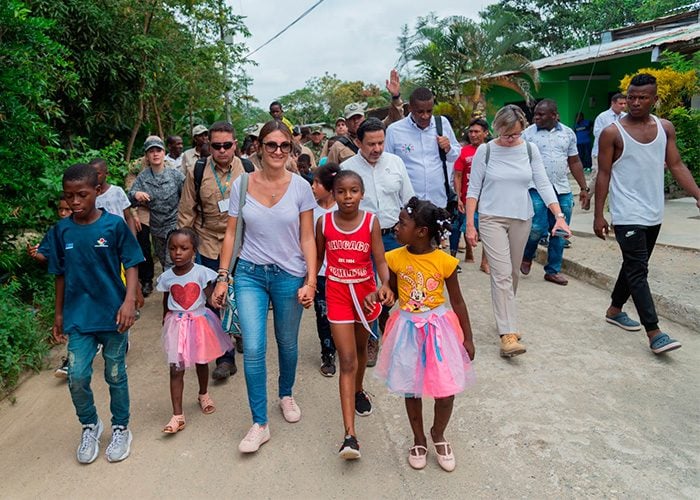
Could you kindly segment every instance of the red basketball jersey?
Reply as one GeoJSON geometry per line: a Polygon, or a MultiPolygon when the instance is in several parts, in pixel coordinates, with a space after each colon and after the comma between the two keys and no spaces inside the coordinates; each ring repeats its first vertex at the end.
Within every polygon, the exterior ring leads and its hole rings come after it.
{"type": "Polygon", "coordinates": [[[327,265],[326,272],[326,277],[331,280],[344,283],[358,283],[372,278],[374,274],[371,258],[371,231],[374,219],[374,214],[365,211],[361,223],[352,231],[343,231],[336,226],[332,212],[326,213],[323,222],[323,233],[326,241],[325,252],[327,265]]]}

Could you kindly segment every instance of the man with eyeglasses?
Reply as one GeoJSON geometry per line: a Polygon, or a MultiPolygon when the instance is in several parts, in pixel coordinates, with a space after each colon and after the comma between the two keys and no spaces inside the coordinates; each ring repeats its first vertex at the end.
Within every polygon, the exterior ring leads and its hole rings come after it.
{"type": "MultiPolygon", "coordinates": [[[[534,124],[525,129],[522,135],[523,139],[537,146],[541,154],[547,176],[553,187],[567,224],[571,222],[574,200],[568,176],[569,170],[579,186],[579,202],[583,205],[588,201],[589,191],[583,170],[583,165],[578,155],[576,136],[574,131],[559,121],[557,103],[551,99],[543,99],[534,108],[534,124]]],[[[529,274],[540,238],[551,233],[556,221],[555,215],[551,213],[531,181],[529,192],[534,211],[529,238],[525,248],[520,270],[525,275],[529,274]]],[[[549,236],[544,280],[564,287],[569,282],[561,273],[565,240],[562,236],[549,236]]]]}
{"type": "MultiPolygon", "coordinates": [[[[338,139],[328,151],[328,163],[334,162],[340,164],[344,161],[356,155],[359,150],[356,144],[358,128],[365,119],[365,110],[368,104],[364,103],[355,102],[347,105],[344,109],[344,122],[348,133],[342,136],[338,131],[338,123],[341,119],[336,120],[336,132],[338,139]]],[[[404,115],[403,104],[400,93],[400,79],[397,69],[391,69],[389,80],[386,80],[386,88],[391,96],[391,104],[389,107],[388,114],[382,121],[385,127],[402,119],[404,115]]]]}
{"type": "MultiPolygon", "coordinates": [[[[219,270],[219,255],[225,232],[228,218],[228,204],[230,188],[234,181],[245,170],[241,161],[235,154],[236,148],[235,132],[232,125],[224,120],[213,124],[208,131],[209,146],[211,155],[206,160],[198,194],[195,185],[195,167],[188,169],[179,206],[178,227],[191,227],[198,235],[200,239],[198,258],[201,264],[215,271],[219,270]]],[[[216,380],[223,380],[237,372],[233,349],[216,360],[217,366],[211,376],[216,380]]]]}
{"type": "Polygon", "coordinates": [[[192,135],[194,147],[186,150],[182,155],[181,171],[186,175],[187,171],[190,170],[201,156],[201,147],[209,141],[208,130],[204,125],[198,125],[192,128],[192,135]]]}

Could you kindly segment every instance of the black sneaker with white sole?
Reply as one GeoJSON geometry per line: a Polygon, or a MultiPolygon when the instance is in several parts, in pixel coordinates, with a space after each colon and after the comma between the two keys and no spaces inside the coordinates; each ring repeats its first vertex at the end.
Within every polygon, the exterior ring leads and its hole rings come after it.
{"type": "Polygon", "coordinates": [[[369,416],[373,410],[371,401],[367,392],[363,391],[360,391],[355,394],[355,410],[357,415],[362,416],[369,416]]]}
{"type": "Polygon", "coordinates": [[[359,449],[359,445],[356,438],[351,435],[347,435],[339,451],[339,456],[346,460],[352,460],[359,459],[361,456],[359,449]]]}

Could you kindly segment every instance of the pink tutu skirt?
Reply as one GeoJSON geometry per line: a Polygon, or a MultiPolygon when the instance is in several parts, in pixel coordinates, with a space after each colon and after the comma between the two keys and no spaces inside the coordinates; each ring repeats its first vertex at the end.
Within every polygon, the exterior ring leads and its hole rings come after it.
{"type": "Polygon", "coordinates": [[[228,335],[223,332],[221,321],[212,311],[204,307],[195,311],[181,312],[170,312],[166,314],[162,334],[163,347],[169,364],[174,365],[179,369],[191,368],[194,364],[206,364],[220,356],[225,352],[234,348],[228,335]]]}
{"type": "Polygon", "coordinates": [[[432,310],[422,313],[413,313],[401,310],[395,311],[387,322],[377,365],[374,372],[376,377],[385,381],[390,391],[406,397],[424,397],[440,398],[451,396],[461,392],[474,383],[475,379],[470,359],[463,345],[463,334],[456,314],[442,305],[432,310]]]}

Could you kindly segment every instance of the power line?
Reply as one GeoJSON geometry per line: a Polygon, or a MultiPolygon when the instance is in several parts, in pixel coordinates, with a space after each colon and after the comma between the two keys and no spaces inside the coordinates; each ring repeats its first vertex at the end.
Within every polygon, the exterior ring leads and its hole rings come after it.
{"type": "Polygon", "coordinates": [[[250,52],[243,58],[246,59],[252,55],[263,48],[276,39],[284,33],[290,28],[316,8],[318,6],[326,0],[319,0],[310,7],[294,20],[271,38],[251,52],[250,52]]]}

